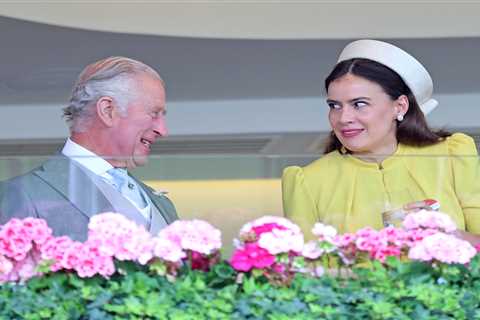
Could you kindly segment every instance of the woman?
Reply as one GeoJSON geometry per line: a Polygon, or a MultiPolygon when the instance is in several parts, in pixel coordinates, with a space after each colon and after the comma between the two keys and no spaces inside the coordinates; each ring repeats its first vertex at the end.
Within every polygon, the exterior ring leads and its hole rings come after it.
{"type": "Polygon", "coordinates": [[[325,81],[329,119],[332,131],[324,156],[305,167],[289,167],[285,169],[282,179],[284,209],[286,216],[301,226],[307,237],[311,237],[311,228],[316,221],[332,225],[342,232],[353,232],[368,225],[378,229],[383,226],[382,212],[400,208],[411,210],[425,206],[424,199],[436,199],[440,204],[440,210],[450,215],[460,229],[458,236],[475,243],[480,239],[474,233],[480,233],[480,185],[477,152],[473,139],[461,133],[434,132],[427,125],[424,114],[436,107],[437,102],[431,98],[433,83],[426,69],[408,53],[388,43],[372,40],[359,40],[350,44],[342,51],[337,64],[325,81]]]}

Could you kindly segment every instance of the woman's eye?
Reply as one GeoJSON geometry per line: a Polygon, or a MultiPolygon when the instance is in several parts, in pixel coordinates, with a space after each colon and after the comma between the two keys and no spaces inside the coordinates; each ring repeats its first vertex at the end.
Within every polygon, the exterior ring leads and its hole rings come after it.
{"type": "Polygon", "coordinates": [[[367,104],[366,102],[362,101],[358,101],[354,103],[354,107],[356,108],[360,108],[366,106],[367,104]]]}
{"type": "Polygon", "coordinates": [[[327,104],[330,109],[340,109],[340,106],[337,104],[332,102],[330,102],[328,103],[327,104]]]}

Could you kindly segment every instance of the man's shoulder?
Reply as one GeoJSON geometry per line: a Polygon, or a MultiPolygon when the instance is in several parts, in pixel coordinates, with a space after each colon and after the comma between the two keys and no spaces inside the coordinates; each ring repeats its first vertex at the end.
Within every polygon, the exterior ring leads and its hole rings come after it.
{"type": "Polygon", "coordinates": [[[36,181],[38,178],[36,174],[37,170],[41,170],[41,166],[40,166],[20,175],[14,176],[10,178],[0,182],[1,185],[16,185],[23,184],[30,181],[36,181]]]}
{"type": "Polygon", "coordinates": [[[0,182],[0,185],[6,186],[17,185],[28,185],[34,183],[38,183],[42,182],[41,175],[50,173],[54,174],[61,171],[63,168],[57,168],[57,164],[66,162],[71,162],[69,159],[62,155],[55,155],[32,169],[22,174],[14,176],[10,178],[0,182]]]}

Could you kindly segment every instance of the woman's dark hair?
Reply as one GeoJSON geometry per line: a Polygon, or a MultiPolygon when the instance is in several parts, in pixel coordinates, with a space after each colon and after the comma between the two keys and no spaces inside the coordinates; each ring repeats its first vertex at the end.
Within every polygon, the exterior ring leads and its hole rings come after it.
{"type": "MultiPolygon", "coordinates": [[[[367,59],[355,58],[338,63],[330,74],[325,80],[325,88],[328,93],[329,84],[347,74],[351,74],[368,80],[380,85],[387,94],[394,100],[403,95],[408,96],[409,107],[402,122],[398,122],[396,134],[397,141],[406,145],[415,146],[426,146],[435,144],[441,141],[452,134],[445,131],[432,131],[428,126],[424,115],[411,91],[402,79],[396,72],[380,63],[367,59]]],[[[324,153],[328,153],[336,150],[341,151],[342,147],[341,143],[335,135],[333,131],[331,131],[324,153]]]]}

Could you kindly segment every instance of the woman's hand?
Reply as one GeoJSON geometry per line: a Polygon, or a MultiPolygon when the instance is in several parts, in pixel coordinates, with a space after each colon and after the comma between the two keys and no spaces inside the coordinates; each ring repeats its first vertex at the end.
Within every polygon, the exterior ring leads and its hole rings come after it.
{"type": "Polygon", "coordinates": [[[382,217],[383,221],[385,227],[392,225],[396,226],[400,226],[406,215],[415,212],[419,211],[423,209],[428,210],[438,210],[440,206],[438,201],[431,199],[425,199],[425,200],[408,203],[398,209],[387,211],[382,213],[382,217]]]}
{"type": "Polygon", "coordinates": [[[440,206],[439,202],[435,200],[431,199],[424,199],[426,200],[412,202],[407,204],[403,206],[403,210],[405,210],[406,214],[424,209],[427,210],[435,210],[435,211],[439,210],[440,206]]]}
{"type": "MultiPolygon", "coordinates": [[[[405,213],[406,214],[418,211],[423,209],[430,210],[439,210],[439,204],[437,201],[430,199],[426,199],[426,200],[409,203],[403,206],[405,213]]],[[[474,246],[480,245],[480,236],[466,231],[460,230],[456,230],[453,234],[458,238],[467,241],[474,246]]]]}
{"type": "Polygon", "coordinates": [[[473,246],[476,247],[480,245],[480,236],[466,231],[461,230],[457,230],[452,233],[458,238],[464,240],[468,242],[473,246]]]}

